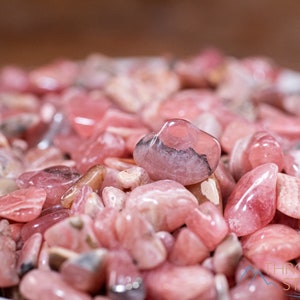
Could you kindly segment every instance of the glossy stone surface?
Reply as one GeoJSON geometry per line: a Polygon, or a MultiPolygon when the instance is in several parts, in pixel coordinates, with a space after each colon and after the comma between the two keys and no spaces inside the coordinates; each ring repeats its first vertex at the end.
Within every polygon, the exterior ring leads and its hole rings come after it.
{"type": "Polygon", "coordinates": [[[30,187],[23,189],[17,190],[9,194],[0,197],[0,216],[7,219],[12,220],[19,222],[28,222],[33,220],[38,217],[41,212],[46,199],[46,194],[45,190],[41,188],[30,187]]]}
{"type": "Polygon", "coordinates": [[[148,172],[151,178],[155,180],[166,179],[170,179],[175,180],[184,185],[193,184],[203,180],[213,173],[217,166],[220,158],[220,146],[218,142],[215,138],[200,130],[189,122],[182,119],[174,119],[165,123],[161,129],[156,135],[150,134],[139,141],[134,150],[133,155],[136,162],[148,172]]]}
{"type": "Polygon", "coordinates": [[[275,214],[276,206],[276,186],[278,167],[274,163],[269,163],[257,167],[244,175],[237,183],[229,198],[225,207],[224,216],[229,226],[230,230],[238,236],[241,236],[249,234],[267,225],[271,221],[275,214]]]}
{"type": "Polygon", "coordinates": [[[214,250],[217,245],[224,239],[228,232],[228,227],[223,216],[220,211],[215,205],[210,202],[204,202],[198,207],[191,211],[186,220],[187,229],[188,228],[196,234],[203,242],[210,251],[214,250]]]}

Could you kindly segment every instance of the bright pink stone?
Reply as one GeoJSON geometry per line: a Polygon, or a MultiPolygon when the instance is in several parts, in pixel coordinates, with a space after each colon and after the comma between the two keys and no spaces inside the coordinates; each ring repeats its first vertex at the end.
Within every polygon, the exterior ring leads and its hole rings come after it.
{"type": "Polygon", "coordinates": [[[298,219],[300,219],[300,196],[299,192],[300,188],[300,178],[299,178],[282,173],[278,173],[277,178],[277,209],[281,212],[288,216],[298,219]]]}
{"type": "Polygon", "coordinates": [[[16,262],[17,258],[16,251],[16,242],[12,239],[9,224],[7,220],[0,220],[0,259],[1,263],[0,282],[0,286],[1,288],[13,286],[19,283],[19,279],[17,273],[16,262]]]}
{"type": "Polygon", "coordinates": [[[219,162],[221,150],[218,142],[215,138],[200,130],[192,124],[185,120],[181,119],[174,119],[165,123],[161,130],[156,135],[150,134],[139,141],[135,148],[133,155],[135,161],[148,172],[151,178],[155,180],[166,179],[171,179],[179,182],[184,185],[194,184],[205,179],[213,173],[219,162]]]}
{"type": "Polygon", "coordinates": [[[61,165],[51,167],[38,171],[34,171],[26,172],[20,175],[17,182],[21,188],[25,188],[33,186],[38,188],[42,188],[46,191],[47,195],[47,199],[44,205],[48,207],[59,203],[61,197],[68,188],[70,187],[79,179],[80,175],[76,169],[61,165]]]}
{"type": "Polygon", "coordinates": [[[244,174],[254,168],[260,165],[267,163],[275,163],[278,167],[278,171],[282,171],[284,164],[284,156],[282,148],[279,142],[269,133],[265,131],[258,131],[253,134],[249,136],[243,138],[237,141],[231,153],[230,158],[230,168],[233,175],[237,180],[244,174]]]}
{"type": "Polygon", "coordinates": [[[147,290],[147,296],[150,299],[179,299],[183,300],[196,299],[216,299],[214,281],[212,273],[200,265],[186,266],[177,266],[166,263],[144,274],[145,285],[147,290]],[[204,296],[208,295],[209,293],[210,297],[206,298],[204,296]]]}
{"type": "Polygon", "coordinates": [[[169,260],[173,263],[177,265],[194,265],[202,262],[205,258],[209,257],[210,253],[208,249],[197,235],[187,228],[182,228],[177,236],[175,243],[169,256],[169,260]]]}
{"type": "Polygon", "coordinates": [[[66,218],[69,217],[69,210],[65,209],[60,206],[53,206],[55,207],[50,207],[42,211],[41,215],[37,218],[23,225],[23,226],[21,230],[21,234],[23,241],[27,240],[32,234],[39,233],[43,234],[45,231],[53,225],[66,218]]]}
{"type": "Polygon", "coordinates": [[[193,210],[189,215],[186,220],[186,224],[188,228],[196,234],[204,243],[209,250],[213,251],[218,244],[224,239],[228,232],[228,227],[223,216],[220,211],[215,205],[208,201],[203,203],[193,210]]]}
{"type": "Polygon", "coordinates": [[[155,267],[159,265],[165,261],[167,256],[166,250],[161,240],[154,234],[154,229],[150,223],[140,214],[136,210],[132,209],[125,209],[119,213],[116,222],[116,231],[118,239],[123,247],[128,250],[131,255],[135,261],[138,268],[141,269],[150,269],[155,267]]]}
{"type": "Polygon", "coordinates": [[[291,260],[300,256],[300,237],[299,233],[295,230],[285,225],[279,224],[271,224],[253,233],[248,237],[245,238],[242,243],[244,254],[246,256],[250,259],[256,255],[273,255],[281,258],[282,260],[287,261],[291,260]]]}
{"type": "Polygon", "coordinates": [[[82,252],[94,249],[100,246],[96,237],[93,230],[93,221],[89,216],[85,215],[80,215],[76,216],[73,216],[63,220],[49,228],[44,234],[44,237],[50,247],[57,246],[72,250],[76,252],[82,252]]]}
{"type": "Polygon", "coordinates": [[[184,225],[186,218],[195,207],[197,206],[198,202],[194,195],[178,182],[170,180],[162,180],[143,185],[136,188],[129,194],[124,205],[128,209],[135,209],[151,223],[156,231],[165,230],[171,232],[183,225],[184,225]]]}
{"type": "Polygon", "coordinates": [[[41,270],[35,269],[25,275],[20,284],[20,291],[23,296],[27,299],[34,300],[41,300],[39,299],[48,300],[60,300],[64,299],[81,300],[92,300],[91,296],[75,289],[65,282],[62,279],[61,275],[57,272],[51,271],[41,270]]]}
{"type": "Polygon", "coordinates": [[[17,190],[9,194],[0,197],[0,216],[7,219],[12,220],[19,222],[28,222],[33,220],[38,217],[41,212],[43,206],[46,199],[46,194],[45,190],[41,188],[30,187],[23,189],[17,190]]]}
{"type": "Polygon", "coordinates": [[[276,209],[276,185],[278,166],[272,163],[268,163],[257,167],[244,175],[237,183],[227,202],[225,207],[224,216],[229,226],[231,231],[237,234],[237,236],[241,236],[249,234],[267,225],[274,217],[276,209]]]}

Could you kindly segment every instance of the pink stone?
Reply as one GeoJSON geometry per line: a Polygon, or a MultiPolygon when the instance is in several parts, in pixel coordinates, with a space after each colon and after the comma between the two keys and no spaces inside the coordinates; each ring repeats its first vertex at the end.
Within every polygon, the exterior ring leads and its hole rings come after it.
{"type": "Polygon", "coordinates": [[[209,257],[210,253],[208,249],[197,235],[187,228],[182,228],[179,232],[176,238],[175,243],[169,256],[169,260],[176,265],[194,265],[202,262],[205,258],[209,257]]]}
{"type": "Polygon", "coordinates": [[[239,236],[247,235],[267,225],[274,218],[276,207],[276,185],[278,166],[272,163],[268,163],[257,167],[244,175],[237,183],[233,191],[229,197],[228,201],[225,207],[224,216],[229,226],[230,230],[239,236]]]}
{"type": "Polygon", "coordinates": [[[294,176],[300,178],[300,149],[295,149],[291,148],[293,149],[289,149],[285,155],[285,163],[284,170],[286,174],[294,176]]]}
{"type": "Polygon", "coordinates": [[[188,228],[192,231],[203,241],[206,246],[210,251],[214,250],[219,243],[224,239],[228,232],[228,227],[219,209],[215,205],[210,202],[205,202],[198,206],[200,207],[193,209],[186,220],[186,224],[188,228]]]}
{"type": "Polygon", "coordinates": [[[46,191],[47,195],[47,199],[45,203],[47,207],[54,205],[59,204],[61,197],[65,191],[77,181],[80,175],[76,169],[65,166],[60,165],[51,167],[38,171],[34,171],[26,172],[20,175],[17,181],[18,185],[22,188],[25,188],[33,186],[38,188],[42,188],[46,191]]]}
{"type": "Polygon", "coordinates": [[[6,220],[0,220],[0,258],[1,262],[0,283],[0,287],[3,288],[13,286],[19,283],[19,279],[17,274],[16,263],[17,258],[16,251],[16,242],[12,239],[8,221],[6,220]]]}
{"type": "Polygon", "coordinates": [[[92,136],[98,123],[102,120],[109,107],[113,106],[111,103],[103,94],[95,99],[88,95],[76,95],[69,100],[66,106],[66,110],[68,114],[68,118],[72,126],[78,135],[85,138],[92,136]]]}
{"type": "Polygon", "coordinates": [[[166,231],[159,231],[154,234],[162,241],[162,242],[164,246],[165,247],[168,254],[169,255],[174,245],[175,241],[175,240],[174,236],[170,233],[166,231]]]}
{"type": "Polygon", "coordinates": [[[38,265],[38,258],[42,243],[42,236],[40,233],[36,233],[32,235],[25,241],[25,242],[21,250],[20,256],[18,258],[17,267],[18,273],[21,277],[22,276],[26,273],[32,269],[36,268],[38,265]]]}
{"type": "Polygon", "coordinates": [[[40,270],[36,269],[38,270],[33,270],[25,275],[20,284],[20,291],[23,297],[32,300],[41,300],[39,299],[48,300],[59,300],[63,299],[82,300],[89,300],[93,299],[88,295],[75,289],[65,282],[62,279],[61,275],[59,273],[52,271],[40,270]]]}
{"type": "Polygon", "coordinates": [[[239,240],[236,235],[231,233],[219,244],[215,250],[213,257],[213,263],[215,272],[219,274],[223,274],[229,277],[234,275],[237,266],[242,256],[243,252],[241,244],[239,240]]]}
{"type": "Polygon", "coordinates": [[[89,216],[85,215],[77,215],[65,219],[54,225],[45,231],[44,238],[50,247],[57,246],[72,250],[76,252],[82,253],[82,252],[94,249],[100,246],[98,241],[94,233],[93,228],[93,221],[89,216]]]}
{"type": "Polygon", "coordinates": [[[118,239],[123,247],[128,250],[134,260],[136,264],[139,269],[150,269],[155,267],[159,265],[165,261],[167,256],[167,252],[162,242],[154,233],[154,229],[150,223],[140,214],[134,209],[125,209],[119,213],[116,222],[116,231],[118,239]]]}
{"type": "Polygon", "coordinates": [[[91,137],[82,142],[80,146],[71,153],[72,158],[75,160],[78,170],[83,173],[93,166],[97,164],[103,164],[105,158],[110,157],[122,157],[126,155],[125,143],[123,139],[119,136],[115,134],[104,132],[91,137]]]}
{"type": "Polygon", "coordinates": [[[244,255],[250,259],[256,255],[271,255],[279,257],[283,260],[287,261],[291,260],[300,256],[300,236],[297,231],[285,225],[279,224],[271,224],[253,233],[249,237],[245,237],[242,241],[244,255]]]}
{"type": "Polygon", "coordinates": [[[122,190],[112,186],[107,186],[103,188],[102,193],[102,199],[105,207],[111,207],[116,208],[119,210],[121,210],[124,206],[126,197],[127,197],[126,193],[122,191],[122,190]]]}
{"type": "Polygon", "coordinates": [[[176,266],[166,263],[161,266],[145,273],[143,277],[144,277],[147,293],[147,297],[150,299],[164,300],[162,299],[179,299],[183,300],[194,299],[215,299],[216,293],[215,295],[214,281],[212,273],[206,269],[199,265],[187,266],[176,266]],[[206,298],[203,296],[205,295],[210,297],[206,298]]]}
{"type": "Polygon", "coordinates": [[[299,178],[282,173],[278,173],[277,178],[277,209],[281,212],[288,216],[298,219],[300,219],[300,196],[299,192],[300,188],[300,178],[299,178]]]}
{"type": "Polygon", "coordinates": [[[99,242],[102,246],[107,248],[110,249],[115,248],[120,245],[119,244],[117,233],[115,229],[115,223],[118,216],[118,210],[117,208],[109,207],[105,207],[103,210],[98,213],[94,221],[93,226],[94,231],[97,238],[99,242]]]}
{"type": "Polygon", "coordinates": [[[45,190],[41,188],[30,187],[23,189],[17,190],[9,194],[0,197],[0,216],[7,219],[12,220],[19,222],[28,222],[33,220],[38,217],[41,211],[46,199],[46,194],[45,190]]]}
{"type": "Polygon", "coordinates": [[[19,67],[15,66],[7,66],[3,68],[2,69],[0,73],[0,90],[15,92],[24,92],[24,91],[28,90],[28,75],[26,71],[19,67]]]}
{"type": "Polygon", "coordinates": [[[146,136],[138,142],[133,153],[133,156],[138,165],[144,168],[149,174],[151,178],[155,180],[166,179],[171,179],[179,182],[184,185],[193,184],[201,181],[205,179],[214,172],[219,162],[221,149],[217,140],[208,134],[200,130],[189,122],[182,119],[174,119],[165,123],[161,130],[156,135],[150,134],[146,136]]]}
{"type": "Polygon", "coordinates": [[[21,234],[23,241],[27,240],[32,234],[39,233],[43,234],[45,231],[53,225],[62,220],[68,217],[69,217],[69,211],[65,209],[60,206],[54,206],[43,210],[40,216],[34,220],[31,221],[24,224],[21,230],[21,234]]]}
{"type": "Polygon", "coordinates": [[[185,223],[185,219],[196,206],[198,202],[194,195],[178,182],[170,180],[162,180],[140,186],[134,189],[128,196],[125,203],[125,207],[128,209],[136,209],[145,219],[151,223],[156,231],[162,230],[173,231],[181,226],[185,223]]]}

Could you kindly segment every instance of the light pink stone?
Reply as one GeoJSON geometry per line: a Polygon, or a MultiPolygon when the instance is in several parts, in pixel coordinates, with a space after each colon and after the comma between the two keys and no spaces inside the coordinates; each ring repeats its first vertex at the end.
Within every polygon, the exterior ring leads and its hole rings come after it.
{"type": "Polygon", "coordinates": [[[144,274],[145,285],[147,290],[147,297],[158,300],[175,299],[187,300],[192,299],[215,299],[216,293],[214,286],[214,281],[212,273],[199,265],[187,266],[176,266],[166,263],[161,266],[144,274]],[[205,295],[210,297],[206,298],[203,296],[205,295]]]}
{"type": "Polygon", "coordinates": [[[300,178],[299,178],[282,173],[278,173],[277,178],[277,209],[281,212],[288,216],[298,219],[300,219],[300,192],[299,194],[300,186],[300,178]]]}
{"type": "Polygon", "coordinates": [[[186,220],[186,224],[188,228],[192,231],[203,241],[206,246],[210,251],[214,250],[219,243],[224,239],[228,232],[228,227],[222,214],[216,206],[210,202],[203,202],[199,207],[192,210],[186,220]]]}
{"type": "Polygon", "coordinates": [[[208,249],[197,235],[187,228],[182,228],[179,232],[177,236],[173,247],[169,256],[169,260],[173,263],[177,265],[194,265],[202,262],[205,258],[209,257],[210,253],[208,249]]]}
{"type": "Polygon", "coordinates": [[[31,300],[38,300],[42,299],[47,300],[60,300],[64,299],[81,300],[92,300],[91,296],[75,289],[62,280],[61,274],[53,271],[37,270],[33,270],[25,275],[20,284],[20,292],[26,299],[31,300]]]}
{"type": "Polygon", "coordinates": [[[153,225],[156,231],[162,230],[173,231],[183,225],[186,218],[196,206],[198,202],[194,195],[178,182],[171,180],[162,180],[140,186],[131,191],[126,199],[125,206],[128,209],[135,209],[153,225]]]}
{"type": "Polygon", "coordinates": [[[44,237],[46,241],[50,247],[54,246],[58,246],[72,250],[79,253],[90,250],[94,249],[100,246],[98,241],[93,230],[93,221],[89,216],[85,215],[78,215],[76,216],[72,216],[63,220],[46,230],[44,237]]]}
{"type": "Polygon", "coordinates": [[[278,168],[274,163],[268,163],[257,167],[247,173],[238,181],[225,206],[224,216],[229,226],[230,230],[238,236],[241,236],[249,234],[267,225],[274,218],[276,207],[276,184],[278,168]]]}
{"type": "Polygon", "coordinates": [[[102,193],[102,199],[105,207],[109,207],[116,208],[119,210],[121,210],[124,206],[126,197],[127,197],[125,192],[122,191],[122,190],[112,186],[107,186],[103,188],[102,193]]]}
{"type": "Polygon", "coordinates": [[[285,261],[291,260],[300,256],[300,237],[299,233],[295,230],[285,225],[279,224],[271,224],[258,230],[247,237],[243,239],[242,243],[244,255],[250,259],[256,255],[263,255],[267,256],[268,254],[279,257],[285,261]]]}

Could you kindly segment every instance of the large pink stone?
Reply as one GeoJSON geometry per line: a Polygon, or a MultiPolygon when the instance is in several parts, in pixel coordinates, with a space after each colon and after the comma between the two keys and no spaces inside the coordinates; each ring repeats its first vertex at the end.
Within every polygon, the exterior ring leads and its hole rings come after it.
{"type": "Polygon", "coordinates": [[[203,241],[206,246],[210,251],[214,250],[217,245],[224,239],[228,232],[228,227],[223,216],[220,211],[215,205],[210,202],[203,202],[199,207],[194,209],[189,215],[186,220],[186,224],[188,228],[192,231],[203,241]]]}
{"type": "Polygon", "coordinates": [[[241,236],[249,234],[261,228],[269,223],[274,217],[276,209],[276,185],[278,166],[272,163],[268,163],[257,167],[244,175],[237,183],[232,193],[231,194],[225,207],[224,216],[229,226],[231,231],[237,234],[237,236],[241,236]]]}
{"type": "Polygon", "coordinates": [[[171,179],[179,182],[184,185],[194,184],[205,179],[214,172],[219,162],[221,149],[220,145],[216,139],[210,135],[200,130],[192,124],[185,120],[181,119],[172,119],[164,124],[160,131],[156,135],[150,134],[139,141],[134,150],[133,155],[136,162],[148,172],[151,178],[155,180],[166,179],[171,179]]]}
{"type": "Polygon", "coordinates": [[[280,258],[285,261],[291,260],[300,256],[300,237],[299,233],[295,230],[285,225],[279,224],[271,224],[253,233],[248,237],[244,238],[242,243],[244,255],[250,259],[256,255],[272,255],[280,258]]]}
{"type": "Polygon", "coordinates": [[[38,217],[41,212],[43,206],[46,199],[46,194],[45,190],[41,188],[29,187],[29,188],[17,190],[9,194],[0,197],[0,216],[7,219],[12,220],[19,222],[28,222],[33,220],[38,217]]]}

